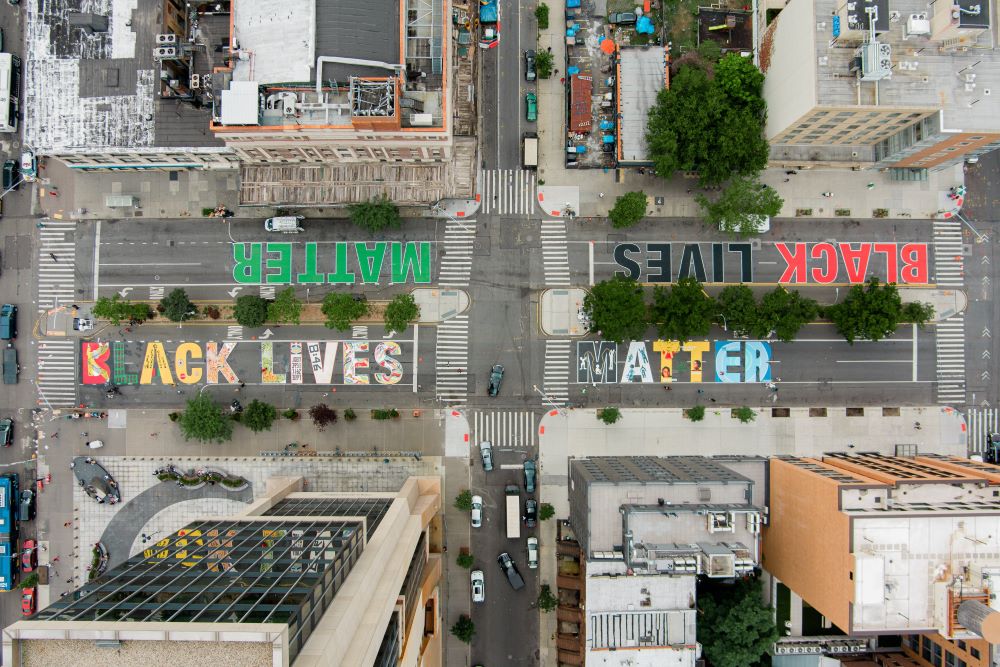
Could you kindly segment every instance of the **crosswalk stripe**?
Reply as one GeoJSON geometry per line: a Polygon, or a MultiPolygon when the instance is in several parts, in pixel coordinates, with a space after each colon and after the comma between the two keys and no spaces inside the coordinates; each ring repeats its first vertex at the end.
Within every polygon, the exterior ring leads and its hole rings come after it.
{"type": "Polygon", "coordinates": [[[965,381],[965,331],[963,315],[957,315],[937,323],[935,340],[936,354],[936,394],[938,404],[964,404],[966,392],[965,381]]]}
{"type": "Polygon", "coordinates": [[[474,442],[478,443],[484,440],[489,440],[495,448],[508,449],[508,448],[531,449],[537,445],[535,422],[535,414],[530,411],[504,410],[489,410],[485,411],[475,411],[473,421],[474,442]]]}
{"type": "Polygon", "coordinates": [[[966,414],[968,445],[969,453],[982,453],[985,449],[987,435],[997,432],[1000,428],[997,423],[1000,412],[997,408],[970,408],[966,414]]]}
{"type": "Polygon", "coordinates": [[[935,281],[937,285],[944,287],[962,287],[964,283],[964,269],[962,227],[958,221],[936,221],[933,226],[933,242],[935,281]]]}
{"type": "Polygon", "coordinates": [[[444,403],[464,404],[467,400],[468,390],[468,315],[461,315],[445,321],[438,325],[435,358],[435,388],[436,398],[444,403]]]}
{"type": "Polygon", "coordinates": [[[526,170],[494,170],[479,170],[479,190],[482,212],[486,214],[493,213],[503,215],[531,215],[534,209],[536,193],[536,173],[526,170]]]}
{"type": "Polygon", "coordinates": [[[439,265],[438,285],[449,287],[467,287],[470,281],[472,268],[472,261],[476,232],[476,220],[448,220],[445,226],[444,239],[439,265]]]}
{"type": "Polygon", "coordinates": [[[545,347],[543,386],[546,398],[559,405],[565,405],[569,400],[569,369],[570,363],[571,341],[565,340],[546,340],[545,347]]]}
{"type": "Polygon", "coordinates": [[[567,286],[571,284],[569,272],[568,250],[565,221],[561,220],[546,220],[541,223],[541,235],[543,262],[543,271],[546,286],[567,286]]]}
{"type": "Polygon", "coordinates": [[[57,223],[44,219],[40,224],[40,246],[36,268],[37,308],[41,312],[73,300],[75,293],[75,261],[76,251],[75,234],[76,222],[57,223]]]}
{"type": "Polygon", "coordinates": [[[39,405],[57,407],[71,407],[77,405],[76,394],[77,389],[76,342],[71,340],[45,340],[38,344],[38,366],[36,384],[39,405]]]}

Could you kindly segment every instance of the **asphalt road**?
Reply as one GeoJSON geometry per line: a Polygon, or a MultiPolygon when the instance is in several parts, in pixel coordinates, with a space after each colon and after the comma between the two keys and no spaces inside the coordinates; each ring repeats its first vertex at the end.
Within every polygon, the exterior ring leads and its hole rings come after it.
{"type": "Polygon", "coordinates": [[[499,0],[501,17],[500,43],[495,49],[480,50],[481,64],[480,72],[481,150],[484,169],[519,169],[521,164],[520,145],[522,133],[534,129],[534,124],[525,119],[525,92],[535,91],[535,84],[524,81],[524,67],[523,52],[528,49],[535,49],[537,41],[536,19],[530,9],[513,0],[499,0]]]}

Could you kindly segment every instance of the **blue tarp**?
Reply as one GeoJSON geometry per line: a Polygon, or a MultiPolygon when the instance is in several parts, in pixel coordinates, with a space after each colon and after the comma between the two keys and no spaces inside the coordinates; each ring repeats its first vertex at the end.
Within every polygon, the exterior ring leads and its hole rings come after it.
{"type": "Polygon", "coordinates": [[[615,126],[614,122],[609,120],[602,120],[600,123],[600,130],[609,130],[614,128],[615,126]]]}
{"type": "Polygon", "coordinates": [[[613,135],[603,135],[602,138],[602,142],[605,144],[611,144],[615,142],[615,136],[613,135]]]}
{"type": "Polygon", "coordinates": [[[581,1],[579,0],[566,0],[566,7],[569,8],[579,8],[581,5],[581,1]]]}
{"type": "Polygon", "coordinates": [[[646,16],[643,16],[638,19],[635,30],[639,33],[654,34],[655,28],[652,21],[646,16]]]}
{"type": "Polygon", "coordinates": [[[567,69],[567,74],[571,76],[577,74],[579,74],[580,71],[578,67],[574,66],[569,66],[567,69]]]}
{"type": "Polygon", "coordinates": [[[497,0],[480,0],[479,13],[480,23],[496,23],[498,20],[498,5],[497,0]]]}

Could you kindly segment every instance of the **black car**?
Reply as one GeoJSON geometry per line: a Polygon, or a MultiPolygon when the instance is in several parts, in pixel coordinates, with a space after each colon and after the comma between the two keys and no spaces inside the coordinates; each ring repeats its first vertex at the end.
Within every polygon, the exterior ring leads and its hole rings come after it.
{"type": "Polygon", "coordinates": [[[0,419],[0,445],[7,447],[11,446],[13,434],[13,420],[10,418],[0,419]]]}
{"type": "Polygon", "coordinates": [[[499,393],[502,382],[504,371],[504,366],[497,364],[492,367],[490,377],[488,388],[488,395],[491,397],[496,397],[499,393]]]}
{"type": "Polygon", "coordinates": [[[20,502],[19,506],[18,519],[23,522],[32,520],[36,517],[35,494],[31,489],[26,489],[21,491],[19,496],[20,502]]]}
{"type": "Polygon", "coordinates": [[[3,190],[5,191],[12,188],[16,190],[19,186],[18,169],[18,165],[16,161],[12,159],[5,161],[3,167],[2,182],[3,190]]]}
{"type": "Polygon", "coordinates": [[[537,502],[533,499],[527,499],[525,503],[525,514],[524,519],[525,525],[529,528],[535,527],[537,519],[537,502]]]}
{"type": "Polygon", "coordinates": [[[526,81],[535,81],[537,76],[536,71],[535,58],[536,60],[536,52],[533,50],[527,50],[524,52],[525,66],[525,77],[526,81]]]}
{"type": "Polygon", "coordinates": [[[525,586],[524,581],[521,576],[516,565],[507,552],[504,552],[499,555],[497,560],[500,567],[514,590],[519,590],[525,586]]]}

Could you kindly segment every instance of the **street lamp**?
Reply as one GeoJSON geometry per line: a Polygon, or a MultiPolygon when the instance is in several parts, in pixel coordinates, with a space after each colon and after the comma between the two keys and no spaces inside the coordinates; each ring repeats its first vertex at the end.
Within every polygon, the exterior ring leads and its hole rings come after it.
{"type": "Polygon", "coordinates": [[[727,321],[724,315],[720,313],[717,316],[722,318],[723,322],[722,326],[723,330],[727,332],[728,330],[727,325],[727,321]]]}
{"type": "Polygon", "coordinates": [[[562,408],[561,408],[536,385],[533,385],[532,388],[543,398],[543,402],[548,402],[561,416],[566,416],[566,411],[562,408]]]}

